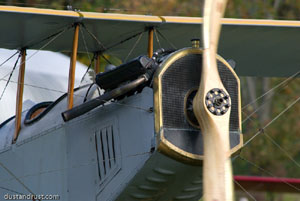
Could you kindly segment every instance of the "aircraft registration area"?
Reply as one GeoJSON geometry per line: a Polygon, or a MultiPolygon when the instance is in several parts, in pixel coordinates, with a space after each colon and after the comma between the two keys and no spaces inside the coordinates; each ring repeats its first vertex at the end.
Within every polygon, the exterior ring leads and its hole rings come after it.
{"type": "MultiPolygon", "coordinates": [[[[3,21],[0,30],[0,48],[19,50],[20,57],[19,77],[15,115],[1,123],[0,128],[0,186],[5,187],[0,190],[1,200],[5,194],[38,195],[52,194],[60,196],[60,200],[68,201],[157,200],[181,200],[190,201],[199,200],[202,196],[203,178],[202,174],[203,146],[202,125],[198,122],[193,104],[203,74],[202,65],[203,51],[201,43],[197,38],[201,38],[202,18],[152,16],[91,13],[76,11],[66,11],[0,6],[0,17],[3,21]],[[29,49],[71,53],[68,91],[57,100],[39,103],[26,111],[22,110],[24,79],[26,75],[26,51],[29,49]],[[97,75],[93,83],[74,89],[74,75],[76,66],[77,52],[92,53],[97,75]],[[123,64],[100,73],[100,59],[110,60],[105,55],[112,55],[121,59],[123,64]],[[14,193],[8,189],[14,189],[14,193]]],[[[274,50],[273,44],[283,32],[292,37],[282,38],[282,45],[299,51],[300,45],[289,39],[298,34],[300,23],[282,21],[222,19],[223,28],[220,40],[220,53],[225,57],[217,56],[218,74],[225,89],[213,88],[206,94],[204,101],[208,111],[215,116],[227,115],[229,119],[228,127],[230,154],[236,153],[243,144],[241,121],[241,108],[239,76],[287,76],[297,70],[292,67],[288,70],[280,68],[282,63],[293,66],[300,59],[282,49],[274,50]],[[254,34],[258,34],[257,43],[265,43],[264,48],[257,48],[251,39],[254,34]],[[284,56],[291,61],[287,64],[280,58],[284,56]],[[266,55],[267,50],[272,53],[266,55]]]]}

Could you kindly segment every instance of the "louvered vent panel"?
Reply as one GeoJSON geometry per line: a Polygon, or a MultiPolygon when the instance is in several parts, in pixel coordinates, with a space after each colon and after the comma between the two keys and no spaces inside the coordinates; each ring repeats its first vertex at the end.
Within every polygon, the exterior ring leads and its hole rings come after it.
{"type": "Polygon", "coordinates": [[[119,144],[118,142],[118,138],[115,132],[114,133],[113,125],[112,125],[100,129],[95,132],[95,142],[97,155],[98,167],[98,172],[100,184],[100,186],[103,186],[112,179],[115,174],[120,168],[118,158],[118,149],[117,144],[119,144]]]}

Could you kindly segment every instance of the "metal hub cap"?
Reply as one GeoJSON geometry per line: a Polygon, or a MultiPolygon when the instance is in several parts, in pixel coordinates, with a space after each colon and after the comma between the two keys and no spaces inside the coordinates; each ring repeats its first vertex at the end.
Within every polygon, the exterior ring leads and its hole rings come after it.
{"type": "Polygon", "coordinates": [[[228,110],[231,105],[230,104],[230,99],[229,95],[227,95],[225,91],[221,89],[215,88],[213,89],[211,89],[207,94],[205,98],[205,103],[208,110],[213,114],[219,116],[224,115],[228,110]]]}

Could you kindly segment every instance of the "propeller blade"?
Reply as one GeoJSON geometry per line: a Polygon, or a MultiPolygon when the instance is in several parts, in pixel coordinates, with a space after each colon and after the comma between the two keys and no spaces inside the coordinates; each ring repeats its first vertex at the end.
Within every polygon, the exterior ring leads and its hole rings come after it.
{"type": "Polygon", "coordinates": [[[229,126],[230,114],[231,110],[230,103],[230,98],[229,94],[226,90],[221,81],[217,67],[217,61],[216,57],[221,26],[220,22],[225,10],[227,0],[206,0],[204,6],[203,29],[203,43],[204,47],[202,72],[200,85],[197,93],[193,101],[193,108],[203,134],[204,144],[203,180],[203,187],[204,201],[234,201],[233,190],[232,170],[230,156],[229,126]]]}

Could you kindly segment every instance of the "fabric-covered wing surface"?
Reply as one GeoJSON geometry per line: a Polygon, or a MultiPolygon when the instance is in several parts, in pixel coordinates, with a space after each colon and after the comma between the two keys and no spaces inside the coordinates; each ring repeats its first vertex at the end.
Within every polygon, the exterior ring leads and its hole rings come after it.
{"type": "MultiPolygon", "coordinates": [[[[95,13],[28,8],[0,6],[0,17],[1,21],[0,34],[0,48],[17,49],[23,48],[34,49],[41,49],[62,52],[69,52],[72,47],[73,30],[72,25],[77,22],[85,26],[80,31],[79,41],[80,39],[78,51],[83,52],[104,52],[118,57],[123,60],[127,57],[129,52],[131,52],[129,59],[142,54],[147,54],[147,42],[148,38],[147,29],[152,26],[156,29],[154,39],[154,50],[162,47],[166,49],[171,48],[181,48],[191,46],[190,39],[197,38],[201,38],[201,28],[202,18],[154,16],[134,15],[95,13]],[[45,47],[44,46],[52,39],[47,37],[60,33],[55,40],[45,47]]],[[[300,58],[297,53],[300,52],[300,22],[292,21],[224,19],[222,21],[223,25],[220,42],[219,53],[226,59],[232,59],[237,63],[236,70],[237,74],[241,76],[290,76],[299,70],[300,58]]]]}

